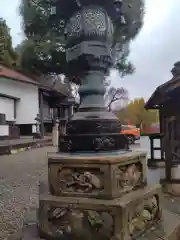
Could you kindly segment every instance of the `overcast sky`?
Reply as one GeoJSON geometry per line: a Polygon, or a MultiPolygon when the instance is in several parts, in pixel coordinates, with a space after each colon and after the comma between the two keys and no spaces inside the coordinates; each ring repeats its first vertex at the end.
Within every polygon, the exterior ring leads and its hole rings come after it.
{"type": "MultiPolygon", "coordinates": [[[[128,76],[122,80],[121,80],[116,72],[113,72],[111,77],[113,85],[118,87],[123,86],[127,88],[131,98],[143,96],[146,100],[158,85],[170,79],[171,75],[170,71],[174,63],[180,59],[180,0],[146,0],[146,12],[144,21],[144,25],[140,33],[131,45],[131,50],[130,59],[136,68],[135,74],[128,76]]],[[[16,45],[24,38],[21,29],[21,18],[19,17],[18,10],[20,0],[0,0],[0,16],[6,19],[8,25],[11,29],[11,33],[13,38],[13,44],[16,45]]]]}

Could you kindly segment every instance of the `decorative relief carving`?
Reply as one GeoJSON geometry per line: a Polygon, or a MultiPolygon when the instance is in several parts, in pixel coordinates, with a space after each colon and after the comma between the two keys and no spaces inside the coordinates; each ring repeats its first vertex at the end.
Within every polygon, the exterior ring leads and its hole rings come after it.
{"type": "Polygon", "coordinates": [[[51,207],[49,208],[48,213],[48,222],[50,231],[52,232],[54,236],[65,237],[67,236],[80,237],[84,239],[87,237],[90,239],[89,237],[91,237],[97,239],[110,240],[113,235],[114,225],[114,221],[113,216],[111,212],[105,212],[90,210],[84,210],[72,209],[71,206],[69,208],[51,207]]]}
{"type": "Polygon", "coordinates": [[[119,133],[121,129],[121,124],[118,122],[112,122],[114,123],[106,122],[100,122],[96,123],[96,125],[97,130],[99,130],[101,132],[112,132],[116,133],[117,132],[119,133]]]}
{"type": "Polygon", "coordinates": [[[84,28],[87,34],[92,34],[92,33],[96,34],[100,34],[105,32],[106,28],[106,19],[105,14],[102,10],[98,9],[88,9],[83,12],[84,28]]]}
{"type": "Polygon", "coordinates": [[[131,164],[124,166],[117,167],[115,170],[115,176],[117,184],[117,188],[123,193],[129,192],[136,188],[143,185],[143,179],[142,164],[140,163],[134,163],[132,164],[131,164]]]}
{"type": "Polygon", "coordinates": [[[66,129],[67,127],[67,132],[72,133],[81,133],[82,131],[82,126],[85,126],[85,130],[83,131],[90,133],[94,132],[97,133],[120,133],[121,128],[121,124],[117,121],[112,122],[105,120],[107,121],[95,121],[89,120],[89,123],[88,120],[85,124],[83,121],[77,121],[73,123],[68,123],[66,129]]]}
{"type": "Polygon", "coordinates": [[[77,12],[70,20],[67,26],[67,30],[68,34],[69,37],[73,36],[75,34],[79,34],[82,30],[83,27],[82,16],[80,12],[77,12]]]}
{"type": "Polygon", "coordinates": [[[113,138],[107,137],[98,137],[100,138],[95,138],[93,141],[94,149],[97,151],[103,151],[109,149],[109,150],[113,149],[115,144],[115,140],[113,138]]]}
{"type": "Polygon", "coordinates": [[[104,187],[103,178],[103,173],[99,172],[96,170],[89,171],[85,171],[85,169],[75,169],[63,168],[58,171],[58,177],[59,187],[61,192],[70,192],[89,193],[94,193],[102,191],[104,187]]]}
{"type": "MultiPolygon", "coordinates": [[[[110,134],[106,133],[106,135],[105,134],[93,133],[97,135],[95,136],[91,135],[86,132],[84,133],[80,133],[68,132],[67,135],[59,138],[59,151],[62,152],[83,151],[110,151],[118,149],[125,149],[125,150],[129,149],[127,137],[123,135],[118,133],[108,136],[110,134]],[[79,146],[81,146],[81,150],[80,148],[79,146]],[[85,134],[83,135],[85,136],[81,135],[82,134],[85,134]]],[[[83,126],[83,130],[85,129],[83,126]]]]}
{"type": "Polygon", "coordinates": [[[104,11],[104,10],[97,8],[89,8],[79,12],[75,13],[70,19],[67,25],[67,29],[66,29],[68,38],[69,37],[77,37],[83,34],[87,36],[90,35],[98,35],[100,36],[105,34],[106,32],[107,27],[109,31],[108,32],[109,36],[113,31],[113,27],[111,19],[108,16],[104,11]],[[108,21],[106,21],[106,18],[108,18],[108,21]]]}
{"type": "Polygon", "coordinates": [[[159,208],[159,201],[157,196],[155,195],[149,199],[145,200],[142,204],[140,204],[136,207],[135,208],[134,212],[129,214],[129,235],[133,237],[137,236],[139,234],[145,230],[146,230],[153,224],[155,220],[159,220],[161,216],[161,214],[159,208]]]}

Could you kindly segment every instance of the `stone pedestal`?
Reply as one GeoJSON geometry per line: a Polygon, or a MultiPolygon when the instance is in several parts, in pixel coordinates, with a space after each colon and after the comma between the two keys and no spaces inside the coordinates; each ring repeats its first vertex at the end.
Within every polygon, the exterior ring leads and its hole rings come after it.
{"type": "Polygon", "coordinates": [[[63,153],[50,154],[48,157],[49,179],[49,183],[51,194],[56,196],[75,197],[97,198],[104,199],[111,199],[119,197],[122,195],[135,189],[138,189],[146,184],[146,168],[145,153],[141,152],[134,152],[116,151],[116,152],[100,154],[61,154],[63,153]]]}
{"type": "MultiPolygon", "coordinates": [[[[162,210],[162,220],[158,222],[155,222],[154,226],[152,227],[143,234],[142,234],[138,237],[134,239],[138,240],[179,240],[180,238],[180,232],[179,227],[180,221],[177,215],[170,212],[166,210],[162,210]]],[[[46,239],[40,237],[39,234],[38,224],[34,223],[35,224],[30,224],[25,226],[22,230],[17,233],[12,235],[8,240],[44,240],[46,239]]],[[[60,239],[65,239],[69,240],[71,238],[57,238],[60,239]]]]}
{"type": "Polygon", "coordinates": [[[40,236],[46,239],[85,239],[90,240],[94,239],[109,240],[122,240],[135,239],[143,232],[149,228],[161,218],[161,210],[159,206],[160,190],[159,186],[154,186],[156,187],[142,189],[132,192],[121,198],[110,200],[70,197],[59,197],[48,194],[40,194],[39,222],[40,236]]]}
{"type": "Polygon", "coordinates": [[[47,239],[85,239],[89,240],[93,239],[104,240],[122,240],[135,239],[146,230],[161,219],[160,194],[160,186],[146,187],[146,154],[138,151],[134,152],[128,151],[117,151],[112,153],[86,154],[65,154],[57,153],[48,155],[49,179],[49,190],[40,187],[40,204],[38,213],[40,237],[47,239]]]}

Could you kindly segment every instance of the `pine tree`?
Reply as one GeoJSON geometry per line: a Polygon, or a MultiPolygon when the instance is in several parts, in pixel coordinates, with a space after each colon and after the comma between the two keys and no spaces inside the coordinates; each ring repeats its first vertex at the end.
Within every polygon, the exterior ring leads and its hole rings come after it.
{"type": "Polygon", "coordinates": [[[12,43],[12,39],[10,34],[10,30],[7,25],[5,20],[1,18],[0,19],[0,63],[2,63],[10,67],[14,65],[15,64],[17,59],[17,55],[13,48],[12,43]]]}

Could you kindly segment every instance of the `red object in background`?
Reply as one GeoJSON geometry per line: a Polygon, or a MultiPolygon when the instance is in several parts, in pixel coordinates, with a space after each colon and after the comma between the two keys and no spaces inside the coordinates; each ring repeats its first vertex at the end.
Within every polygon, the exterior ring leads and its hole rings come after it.
{"type": "Polygon", "coordinates": [[[128,125],[122,125],[121,128],[122,126],[121,133],[128,136],[133,136],[135,140],[136,139],[139,139],[140,137],[140,129],[135,127],[136,126],[128,125]]]}
{"type": "Polygon", "coordinates": [[[142,132],[146,134],[155,133],[159,133],[160,131],[160,129],[159,124],[151,124],[153,125],[149,128],[142,129],[142,132]]]}
{"type": "MultiPolygon", "coordinates": [[[[156,133],[160,133],[160,130],[159,123],[155,123],[150,126],[152,127],[146,128],[141,128],[141,133],[147,134],[156,133]]],[[[128,120],[128,126],[131,126],[131,122],[132,121],[128,120]]]]}

